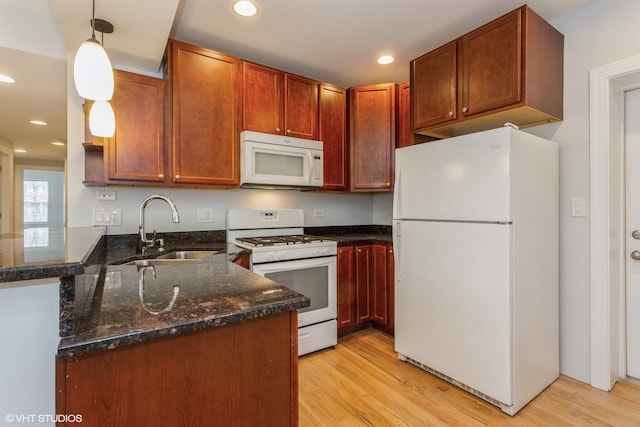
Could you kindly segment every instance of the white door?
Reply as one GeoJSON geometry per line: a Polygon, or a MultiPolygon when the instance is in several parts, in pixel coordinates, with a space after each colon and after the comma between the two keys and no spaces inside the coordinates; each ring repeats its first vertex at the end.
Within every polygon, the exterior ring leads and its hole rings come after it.
{"type": "Polygon", "coordinates": [[[395,320],[395,350],[401,355],[419,362],[507,405],[513,404],[511,384],[511,332],[510,242],[512,225],[427,221],[394,221],[394,249],[396,257],[395,320]]]}
{"type": "Polygon", "coordinates": [[[640,89],[625,92],[625,112],[626,204],[626,307],[627,376],[640,379],[640,89]],[[637,229],[637,236],[633,237],[637,229]]]}
{"type": "Polygon", "coordinates": [[[394,219],[415,219],[502,222],[512,222],[510,202],[511,198],[510,157],[511,145],[509,128],[501,128],[484,132],[396,149],[396,176],[394,198],[394,219]]]}

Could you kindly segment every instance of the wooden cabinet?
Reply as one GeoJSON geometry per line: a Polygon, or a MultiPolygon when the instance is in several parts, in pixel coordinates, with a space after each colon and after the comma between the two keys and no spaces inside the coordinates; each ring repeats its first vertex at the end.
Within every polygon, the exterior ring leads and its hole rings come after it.
{"type": "Polygon", "coordinates": [[[318,131],[318,83],[313,80],[260,65],[244,61],[243,66],[243,101],[242,124],[244,130],[248,130],[276,134],[280,134],[309,139],[317,139],[318,131]]]}
{"type": "Polygon", "coordinates": [[[178,426],[298,426],[298,394],[297,313],[294,311],[155,340],[82,356],[56,361],[56,414],[81,414],[83,424],[93,426],[146,426],[155,425],[178,426]]]}
{"type": "Polygon", "coordinates": [[[339,330],[344,328],[353,326],[357,324],[356,305],[357,294],[355,268],[355,246],[339,246],[337,249],[337,321],[339,330]]]}
{"type": "Polygon", "coordinates": [[[323,190],[344,191],[347,187],[347,144],[346,131],[347,127],[346,114],[346,89],[322,83],[319,86],[319,139],[323,141],[324,161],[324,168],[323,175],[324,181],[323,190]]]}
{"type": "Polygon", "coordinates": [[[415,132],[436,137],[448,137],[502,126],[506,121],[521,126],[528,126],[561,120],[563,112],[563,36],[527,6],[523,6],[443,46],[412,61],[410,66],[411,84],[411,99],[415,132]]]}
{"type": "Polygon", "coordinates": [[[126,181],[137,181],[155,183],[161,183],[165,181],[166,168],[165,155],[164,110],[164,80],[117,70],[114,71],[115,83],[114,95],[111,101],[114,110],[116,121],[116,130],[113,138],[106,139],[105,148],[105,155],[107,178],[109,182],[126,181]]]}
{"type": "Polygon", "coordinates": [[[357,321],[360,323],[370,320],[371,317],[373,297],[371,286],[372,267],[371,248],[370,244],[361,246],[356,246],[355,264],[357,299],[357,321]]]}
{"type": "Polygon", "coordinates": [[[408,81],[398,86],[398,138],[396,146],[398,148],[409,146],[434,140],[434,138],[414,133],[412,121],[410,97],[410,82],[408,81]]]}
{"type": "Polygon", "coordinates": [[[173,40],[169,41],[167,71],[169,80],[172,124],[170,151],[171,176],[169,181],[175,185],[188,184],[239,187],[239,143],[241,108],[241,64],[239,59],[206,49],[173,40]]]}
{"type": "Polygon", "coordinates": [[[379,191],[392,191],[393,187],[394,159],[394,153],[396,142],[396,130],[397,112],[396,107],[397,85],[393,83],[353,87],[348,89],[349,114],[350,175],[349,190],[355,192],[362,191],[372,192],[379,191]]]}
{"type": "Polygon", "coordinates": [[[391,244],[368,244],[364,245],[347,245],[338,247],[337,265],[338,309],[338,331],[341,336],[371,324],[388,333],[393,334],[394,316],[394,268],[393,249],[391,244]]]}
{"type": "Polygon", "coordinates": [[[394,285],[395,281],[394,272],[394,267],[393,248],[391,244],[372,244],[372,266],[373,270],[371,287],[372,295],[372,314],[371,318],[375,325],[387,332],[393,334],[394,325],[395,307],[394,285]]]}

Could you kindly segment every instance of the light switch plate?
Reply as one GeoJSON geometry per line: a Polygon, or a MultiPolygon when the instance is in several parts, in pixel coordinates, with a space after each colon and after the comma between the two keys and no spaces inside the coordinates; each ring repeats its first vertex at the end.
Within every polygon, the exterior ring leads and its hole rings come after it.
{"type": "Polygon", "coordinates": [[[119,226],[122,224],[121,209],[111,209],[93,208],[93,220],[92,222],[94,226],[105,226],[103,225],[119,226]]]}
{"type": "Polygon", "coordinates": [[[571,201],[571,216],[574,217],[585,217],[586,215],[586,199],[584,198],[572,198],[571,201]]]}

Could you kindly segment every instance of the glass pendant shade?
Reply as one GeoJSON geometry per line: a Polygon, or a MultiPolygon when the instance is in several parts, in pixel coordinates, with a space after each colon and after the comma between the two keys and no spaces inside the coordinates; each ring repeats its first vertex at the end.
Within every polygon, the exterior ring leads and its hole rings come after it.
{"type": "Polygon", "coordinates": [[[92,106],[89,115],[89,126],[91,134],[95,136],[109,138],[114,136],[115,130],[115,117],[114,112],[110,103],[106,101],[95,101],[92,106]]]}
{"type": "Polygon", "coordinates": [[[82,43],[76,54],[74,62],[74,79],[76,88],[80,96],[86,99],[98,101],[107,101],[112,98],[114,89],[114,78],[111,63],[102,45],[93,37],[82,43]]]}

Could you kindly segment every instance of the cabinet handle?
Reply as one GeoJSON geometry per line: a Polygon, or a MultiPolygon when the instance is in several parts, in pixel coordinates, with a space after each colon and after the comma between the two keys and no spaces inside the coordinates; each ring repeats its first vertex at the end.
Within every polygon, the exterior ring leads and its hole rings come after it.
{"type": "Polygon", "coordinates": [[[175,174],[175,179],[178,180],[182,177],[178,174],[176,176],[175,174]]]}
{"type": "Polygon", "coordinates": [[[448,117],[453,117],[454,114],[453,111],[449,111],[448,115],[450,116],[448,117]]]}
{"type": "Polygon", "coordinates": [[[280,133],[281,129],[279,127],[274,130],[278,133],[280,133]]]}
{"type": "Polygon", "coordinates": [[[165,175],[164,174],[160,174],[157,176],[161,179],[164,179],[165,177],[165,175]]]}
{"type": "Polygon", "coordinates": [[[465,113],[469,110],[468,109],[467,107],[463,107],[462,112],[465,113]]]}

